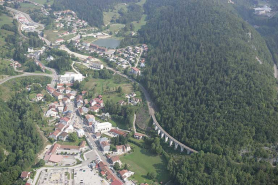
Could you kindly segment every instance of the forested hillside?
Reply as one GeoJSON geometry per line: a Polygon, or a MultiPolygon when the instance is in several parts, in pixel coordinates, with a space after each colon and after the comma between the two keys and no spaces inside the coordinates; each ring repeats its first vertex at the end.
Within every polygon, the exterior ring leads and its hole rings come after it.
{"type": "Polygon", "coordinates": [[[103,20],[103,13],[104,11],[114,7],[115,4],[120,3],[138,2],[138,0],[87,0],[81,0],[75,1],[77,0],[55,0],[53,6],[51,7],[55,10],[59,10],[70,9],[76,12],[79,18],[80,18],[88,22],[91,26],[95,26],[99,27],[104,25],[103,20]]]}
{"type": "Polygon", "coordinates": [[[248,164],[240,164],[236,163],[226,156],[221,156],[213,154],[205,154],[202,152],[199,153],[187,158],[183,158],[183,159],[177,162],[172,158],[170,159],[167,167],[171,174],[174,178],[176,184],[189,185],[187,184],[202,185],[233,185],[237,184],[244,185],[274,185],[278,184],[278,168],[273,168],[270,164],[264,163],[257,163],[253,162],[248,164]]]}
{"type": "Polygon", "coordinates": [[[140,80],[144,83],[158,107],[157,119],[164,129],[180,141],[201,152],[181,159],[171,158],[167,167],[176,185],[177,184],[277,184],[277,168],[273,168],[268,162],[257,162],[262,158],[268,158],[269,151],[261,148],[267,143],[271,146],[276,144],[278,136],[278,130],[276,122],[278,118],[277,93],[276,84],[273,74],[273,61],[265,42],[259,34],[247,23],[237,16],[235,11],[227,7],[227,2],[222,1],[182,0],[148,0],[145,5],[145,11],[148,15],[148,22],[139,32],[139,42],[148,44],[150,49],[146,61],[150,61],[140,80]]]}
{"type": "Polygon", "coordinates": [[[24,94],[18,94],[14,97],[10,99],[7,103],[0,100],[0,185],[6,185],[11,184],[19,177],[21,172],[30,166],[34,161],[37,153],[39,152],[43,145],[42,140],[37,131],[35,125],[34,120],[41,118],[40,115],[34,114],[34,110],[33,106],[26,98],[24,94]],[[4,148],[7,152],[5,155],[3,151],[4,148]]]}
{"type": "Polygon", "coordinates": [[[273,143],[277,141],[278,135],[276,121],[278,117],[277,110],[275,83],[272,69],[273,61],[264,41],[256,31],[246,23],[224,7],[221,3],[189,0],[185,1],[179,0],[170,1],[153,0],[146,3],[145,9],[150,19],[147,24],[140,32],[140,42],[150,44],[152,49],[148,54],[148,59],[150,66],[145,72],[143,81],[154,99],[159,109],[158,119],[160,123],[168,132],[179,140],[197,150],[222,154],[236,153],[245,146],[256,143],[273,143]]]}

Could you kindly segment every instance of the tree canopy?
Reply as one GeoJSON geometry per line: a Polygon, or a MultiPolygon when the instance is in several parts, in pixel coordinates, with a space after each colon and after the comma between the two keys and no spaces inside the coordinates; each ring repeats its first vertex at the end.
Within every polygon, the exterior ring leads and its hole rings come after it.
{"type": "Polygon", "coordinates": [[[254,142],[266,143],[267,142],[274,143],[278,137],[276,122],[278,117],[277,110],[277,97],[275,80],[273,76],[273,61],[264,41],[256,31],[232,12],[226,9],[223,5],[216,2],[196,1],[183,1],[179,0],[169,1],[153,0],[147,2],[145,7],[150,21],[139,32],[139,42],[149,44],[150,49],[147,58],[150,67],[146,69],[142,80],[155,102],[159,110],[157,117],[161,125],[174,137],[197,150],[203,150],[207,152],[215,152],[219,154],[227,154],[254,142]],[[261,59],[262,65],[256,58],[261,59]]]}
{"type": "Polygon", "coordinates": [[[137,2],[137,0],[88,0],[77,0],[79,1],[73,0],[55,0],[53,6],[52,4],[52,8],[55,10],[59,10],[70,9],[76,12],[79,18],[80,18],[88,22],[91,26],[95,26],[100,27],[104,25],[103,20],[103,12],[108,10],[115,7],[113,6],[119,3],[121,3],[137,2]]]}

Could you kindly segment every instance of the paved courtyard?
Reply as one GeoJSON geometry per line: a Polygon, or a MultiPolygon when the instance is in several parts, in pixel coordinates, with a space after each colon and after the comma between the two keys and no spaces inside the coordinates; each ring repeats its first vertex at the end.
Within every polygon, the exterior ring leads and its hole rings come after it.
{"type": "Polygon", "coordinates": [[[77,185],[109,185],[109,183],[105,180],[99,176],[98,171],[94,170],[93,170],[87,166],[78,168],[75,169],[74,174],[74,184],[77,185]]]}
{"type": "Polygon", "coordinates": [[[73,180],[71,178],[73,171],[72,169],[53,169],[49,170],[45,170],[41,172],[40,177],[38,181],[37,185],[71,185],[73,184],[73,180]]]}

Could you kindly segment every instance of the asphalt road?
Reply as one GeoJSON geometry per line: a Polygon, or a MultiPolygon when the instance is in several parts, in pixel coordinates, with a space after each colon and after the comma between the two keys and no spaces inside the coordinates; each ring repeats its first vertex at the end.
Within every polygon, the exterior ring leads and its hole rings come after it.
{"type": "MultiPolygon", "coordinates": [[[[51,42],[45,38],[40,36],[40,35],[42,31],[40,30],[44,30],[45,26],[42,24],[34,22],[27,13],[23,12],[20,11],[9,7],[5,7],[9,10],[15,14],[21,14],[25,16],[28,21],[39,26],[42,29],[38,30],[34,30],[39,33],[39,38],[42,39],[49,47],[51,44],[51,42]]],[[[21,35],[22,36],[25,38],[26,38],[21,32],[21,27],[19,23],[19,32],[21,35]]]]}
{"type": "Polygon", "coordinates": [[[21,14],[25,16],[28,21],[34,24],[36,24],[42,28],[42,31],[44,29],[44,25],[39,23],[34,22],[27,13],[22,12],[18,10],[8,7],[6,7],[7,9],[15,13],[21,14]]]}

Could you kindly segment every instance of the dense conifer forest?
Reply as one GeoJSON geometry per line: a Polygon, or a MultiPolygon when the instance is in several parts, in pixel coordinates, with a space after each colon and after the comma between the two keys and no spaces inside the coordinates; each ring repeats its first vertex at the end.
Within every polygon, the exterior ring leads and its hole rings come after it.
{"type": "Polygon", "coordinates": [[[148,54],[148,61],[150,61],[150,67],[146,69],[143,80],[159,108],[158,120],[169,133],[184,143],[196,149],[221,154],[227,154],[254,142],[267,143],[274,143],[277,139],[276,121],[278,117],[277,110],[277,99],[276,86],[272,68],[273,62],[271,56],[264,41],[255,30],[242,20],[227,10],[219,3],[196,1],[183,1],[179,0],[171,1],[152,0],[147,2],[146,6],[150,19],[147,24],[140,32],[140,42],[150,44],[152,49],[148,54]]]}
{"type": "MultiPolygon", "coordinates": [[[[277,94],[276,82],[273,73],[273,63],[272,56],[263,38],[247,23],[240,18],[232,8],[227,8],[227,2],[222,1],[180,0],[169,1],[165,0],[148,0],[145,5],[145,11],[148,15],[148,22],[139,32],[138,42],[148,44],[150,49],[146,60],[150,62],[140,80],[148,89],[158,108],[157,118],[160,124],[173,136],[187,145],[201,152],[184,158],[170,158],[168,168],[175,184],[277,184],[277,169],[264,160],[269,157],[269,152],[261,147],[266,145],[270,147],[275,146],[278,136],[276,121],[278,117],[277,94]]],[[[122,43],[127,43],[131,41],[127,39],[122,43]]]]}

